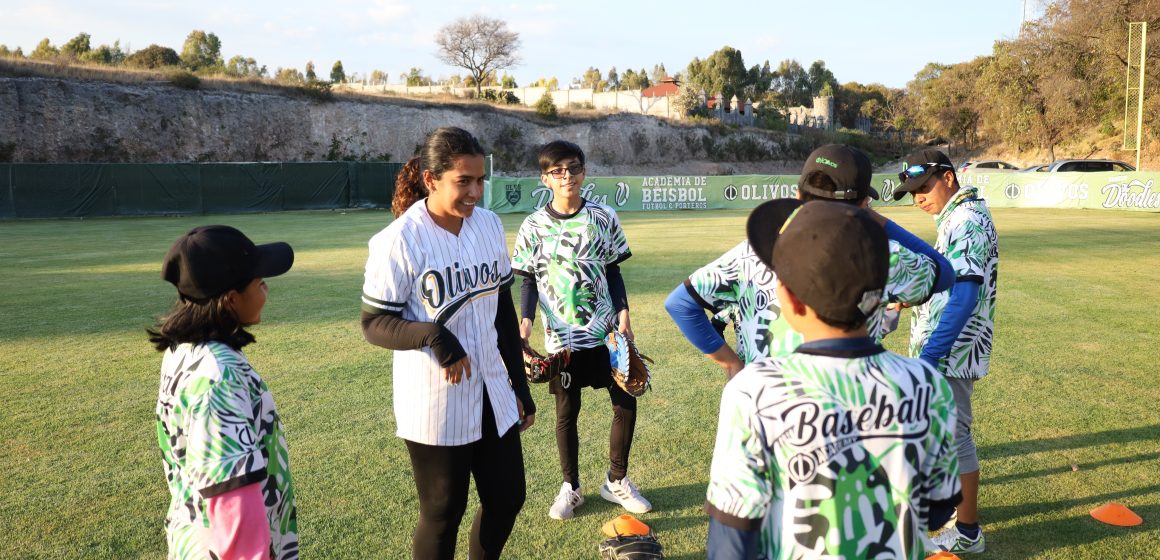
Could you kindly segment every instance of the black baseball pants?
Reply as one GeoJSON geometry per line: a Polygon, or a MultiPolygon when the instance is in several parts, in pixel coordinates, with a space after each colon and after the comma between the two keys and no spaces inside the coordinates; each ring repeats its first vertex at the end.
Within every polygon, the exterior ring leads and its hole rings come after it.
{"type": "Polygon", "coordinates": [[[468,502],[469,478],[474,478],[480,506],[474,518],[470,538],[470,559],[499,559],[526,497],[525,475],[518,425],[513,425],[502,437],[497,434],[495,419],[485,391],[483,410],[483,436],[481,440],[462,446],[432,446],[405,440],[410,457],[420,504],[420,513],[412,544],[412,557],[416,560],[453,560],[458,529],[468,502]]]}

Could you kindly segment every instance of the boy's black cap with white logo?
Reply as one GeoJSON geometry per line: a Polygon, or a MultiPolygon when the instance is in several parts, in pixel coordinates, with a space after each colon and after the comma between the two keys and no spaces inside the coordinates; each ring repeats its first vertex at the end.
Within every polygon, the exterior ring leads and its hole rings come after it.
{"type": "Polygon", "coordinates": [[[894,191],[894,200],[900,200],[907,194],[921,189],[928,179],[937,172],[954,171],[954,167],[948,156],[940,150],[933,148],[928,148],[910,154],[903,163],[903,172],[898,175],[901,183],[894,191]],[[922,165],[925,169],[921,174],[914,176],[907,175],[906,170],[912,167],[922,165]]]}
{"type": "Polygon", "coordinates": [[[774,271],[778,279],[805,304],[827,319],[849,323],[863,323],[881,303],[889,270],[889,245],[884,228],[874,221],[866,211],[848,204],[817,200],[804,203],[790,199],[778,199],[761,204],[751,213],[747,225],[747,237],[757,256],[774,271]]]}
{"type": "Polygon", "coordinates": [[[241,289],[253,279],[274,277],[287,272],[293,264],[294,254],[292,248],[284,242],[256,245],[240,231],[230,226],[218,225],[198,226],[180,237],[168,251],[163,262],[161,277],[176,286],[178,291],[184,298],[196,301],[209,300],[233,289],[241,289]]]}
{"type": "Polygon", "coordinates": [[[803,168],[798,183],[799,189],[815,196],[828,199],[860,201],[869,196],[877,201],[879,194],[872,186],[872,165],[865,153],[853,147],[837,144],[829,144],[818,148],[809,155],[803,168]],[[815,171],[820,171],[829,177],[834,183],[837,190],[829,190],[806,185],[806,176],[815,171]]]}

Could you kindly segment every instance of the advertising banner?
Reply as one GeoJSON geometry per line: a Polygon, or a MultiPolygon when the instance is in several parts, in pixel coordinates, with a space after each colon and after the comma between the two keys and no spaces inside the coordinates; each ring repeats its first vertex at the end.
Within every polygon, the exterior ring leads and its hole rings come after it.
{"type": "MultiPolygon", "coordinates": [[[[618,211],[699,210],[735,208],[742,209],[752,208],[767,200],[797,197],[798,175],[745,175],[723,176],[659,175],[640,177],[587,177],[582,189],[583,197],[609,206],[618,211]]],[[[966,173],[959,176],[961,184],[979,186],[981,195],[994,207],[1082,208],[1160,211],[1160,173],[1067,173],[966,173]]],[[[551,191],[536,178],[491,177],[485,199],[489,208],[499,213],[529,213],[546,205],[551,199],[551,191]]],[[[912,204],[910,195],[897,202],[892,197],[899,184],[897,174],[875,174],[871,183],[881,196],[873,206],[907,206],[912,204]]]]}

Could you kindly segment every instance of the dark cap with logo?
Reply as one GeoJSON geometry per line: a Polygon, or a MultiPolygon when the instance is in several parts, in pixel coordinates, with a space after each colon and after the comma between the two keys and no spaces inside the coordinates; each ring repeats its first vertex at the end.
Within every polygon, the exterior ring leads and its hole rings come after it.
{"type": "Polygon", "coordinates": [[[872,165],[865,153],[853,147],[837,144],[829,144],[818,148],[809,155],[802,170],[798,185],[799,189],[817,197],[838,200],[860,201],[868,196],[874,199],[880,198],[878,192],[871,187],[872,177],[872,165]],[[806,177],[813,172],[822,172],[834,182],[833,189],[820,188],[806,184],[806,177]]]}
{"type": "Polygon", "coordinates": [[[954,167],[948,156],[940,150],[933,148],[928,148],[909,154],[903,164],[903,171],[898,175],[901,183],[894,191],[894,200],[900,200],[907,194],[921,189],[928,179],[935,174],[949,170],[954,172],[954,167]],[[923,168],[920,173],[916,168],[920,166],[923,168]]]}
{"type": "Polygon", "coordinates": [[[197,227],[180,237],[168,251],[163,262],[161,277],[176,286],[180,295],[186,299],[197,301],[206,301],[234,289],[240,290],[255,278],[266,278],[281,275],[291,268],[294,258],[293,250],[287,243],[279,242],[261,245],[256,245],[240,231],[230,226],[218,225],[197,227]]]}
{"type": "Polygon", "coordinates": [[[889,270],[889,252],[888,241],[884,228],[874,221],[865,210],[848,204],[817,200],[804,203],[789,199],[778,199],[761,204],[751,213],[747,225],[747,238],[758,257],[775,272],[779,280],[805,304],[826,319],[848,323],[862,323],[874,312],[882,300],[889,270]]]}

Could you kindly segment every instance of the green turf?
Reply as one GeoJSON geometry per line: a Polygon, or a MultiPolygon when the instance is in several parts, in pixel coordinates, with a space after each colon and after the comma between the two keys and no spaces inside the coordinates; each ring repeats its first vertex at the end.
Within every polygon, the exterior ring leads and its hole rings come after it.
{"type": "MultiPolygon", "coordinates": [[[[151,350],[142,330],[170,305],[174,290],[157,277],[161,257],[172,240],[193,225],[224,222],[239,227],[257,241],[287,240],[295,247],[298,261],[289,275],[271,280],[269,302],[248,355],[272,387],[287,429],[297,490],[304,558],[405,558],[416,513],[416,498],[405,448],[392,432],[390,353],[364,342],[356,321],[367,239],[389,220],[382,210],[199,217],[0,222],[0,558],[160,558],[164,556],[163,518],[168,499],[154,433],[153,413],[160,355],[151,350]]],[[[1155,277],[1160,264],[1160,214],[1085,211],[995,210],[1001,241],[999,308],[991,375],[976,388],[976,432],[983,471],[981,510],[991,558],[1145,558],[1160,550],[1160,391],[1157,387],[1160,295],[1155,277]],[[1145,518],[1143,527],[1119,528],[1098,524],[1088,516],[1089,509],[1110,501],[1123,502],[1145,518]]],[[[622,214],[634,255],[624,266],[635,330],[644,352],[656,358],[654,391],[642,398],[630,473],[657,509],[642,517],[655,528],[670,558],[703,558],[707,521],[701,510],[723,377],[682,338],[661,307],[664,296],[691,271],[722,253],[743,237],[744,211],[622,214]]],[[[586,392],[581,421],[581,474],[587,501],[573,521],[556,522],[545,515],[560,483],[552,426],[553,406],[545,388],[537,385],[538,422],[523,438],[529,498],[507,548],[508,558],[595,558],[600,524],[621,512],[595,492],[606,465],[610,409],[605,392],[586,392]]],[[[933,222],[916,210],[898,208],[883,212],[927,239],[933,238],[933,222]]],[[[905,349],[905,328],[886,340],[893,350],[905,349]]],[[[522,216],[504,216],[510,244],[522,216]]],[[[458,556],[466,557],[464,530],[458,556]]]]}

